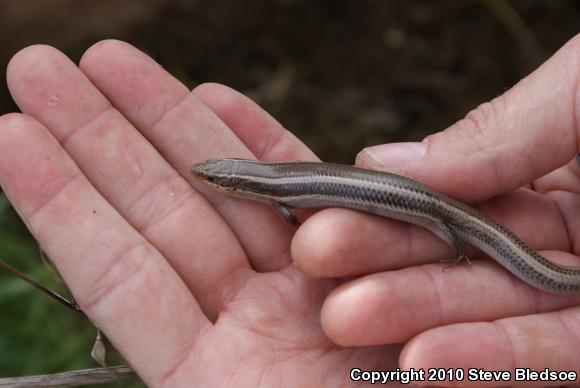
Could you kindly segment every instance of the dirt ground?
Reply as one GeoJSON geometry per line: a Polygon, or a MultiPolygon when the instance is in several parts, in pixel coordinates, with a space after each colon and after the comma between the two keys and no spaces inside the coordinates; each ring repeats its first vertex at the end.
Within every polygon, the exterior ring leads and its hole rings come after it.
{"type": "MultiPolygon", "coordinates": [[[[432,132],[445,128],[477,105],[499,94],[537,66],[577,32],[580,25],[580,3],[572,1],[410,1],[356,1],[256,0],[239,2],[222,0],[174,1],[125,1],[77,2],[73,0],[54,0],[49,8],[43,0],[20,2],[0,0],[0,62],[3,68],[12,54],[29,44],[46,43],[54,45],[77,61],[89,44],[105,38],[123,39],[146,51],[190,87],[209,81],[225,83],[249,95],[315,150],[324,160],[350,163],[363,146],[391,141],[417,140],[432,132]]],[[[15,110],[3,80],[0,90],[0,113],[15,110]]]]}

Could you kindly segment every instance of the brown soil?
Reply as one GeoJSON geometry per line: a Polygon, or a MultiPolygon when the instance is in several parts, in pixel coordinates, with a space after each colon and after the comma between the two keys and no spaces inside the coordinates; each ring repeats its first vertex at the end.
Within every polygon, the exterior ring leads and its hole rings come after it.
{"type": "MultiPolygon", "coordinates": [[[[532,70],[576,33],[580,24],[580,7],[573,1],[439,1],[346,1],[268,0],[236,1],[216,0],[143,2],[138,0],[87,2],[54,0],[49,8],[44,0],[21,2],[0,0],[0,62],[4,67],[12,53],[29,44],[41,42],[54,45],[75,59],[93,42],[110,37],[126,40],[147,52],[190,87],[206,81],[222,82],[248,94],[309,145],[325,160],[349,163],[363,146],[384,142],[422,139],[426,134],[445,128],[477,105],[496,96],[532,70]]],[[[15,109],[3,82],[0,86],[0,113],[15,109]]]]}

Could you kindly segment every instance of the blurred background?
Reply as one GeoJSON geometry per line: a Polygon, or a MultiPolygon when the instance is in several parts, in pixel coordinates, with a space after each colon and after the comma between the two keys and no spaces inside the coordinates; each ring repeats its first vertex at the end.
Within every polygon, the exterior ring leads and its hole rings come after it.
{"type": "MultiPolygon", "coordinates": [[[[580,2],[571,0],[547,1],[534,0],[404,1],[211,0],[126,0],[122,1],[34,0],[20,1],[0,0],[0,68],[5,69],[10,57],[21,48],[37,43],[53,45],[76,61],[92,43],[109,38],[125,40],[146,52],[190,88],[207,81],[224,83],[250,96],[307,144],[325,161],[352,163],[357,152],[367,145],[396,141],[419,140],[430,133],[444,129],[479,104],[500,94],[535,68],[578,32],[580,25],[580,2]]],[[[0,377],[57,372],[95,366],[89,355],[95,333],[94,328],[80,315],[67,310],[13,276],[0,270],[0,377]]],[[[42,263],[38,247],[0,192],[0,257],[54,289],[62,289],[42,263]]],[[[3,76],[0,82],[0,114],[16,110],[3,76]]]]}

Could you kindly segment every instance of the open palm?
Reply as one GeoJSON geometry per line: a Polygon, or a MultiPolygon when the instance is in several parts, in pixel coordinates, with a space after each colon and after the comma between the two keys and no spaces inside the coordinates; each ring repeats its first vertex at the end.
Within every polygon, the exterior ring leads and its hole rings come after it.
{"type": "Polygon", "coordinates": [[[2,116],[1,173],[3,186],[28,226],[52,258],[86,314],[101,328],[146,382],[153,386],[311,386],[334,386],[348,382],[350,368],[395,367],[397,353],[389,347],[342,348],[330,342],[321,330],[319,317],[322,303],[334,282],[308,279],[290,263],[289,242],[294,231],[271,208],[209,193],[210,203],[191,186],[190,165],[215,156],[257,157],[268,160],[316,159],[311,152],[252,102],[233,91],[217,85],[205,85],[191,93],[143,53],[124,43],[110,41],[95,45],[85,55],[79,68],[58,51],[46,46],[31,46],[15,56],[8,69],[8,81],[13,95],[25,115],[13,114],[2,116]]]}

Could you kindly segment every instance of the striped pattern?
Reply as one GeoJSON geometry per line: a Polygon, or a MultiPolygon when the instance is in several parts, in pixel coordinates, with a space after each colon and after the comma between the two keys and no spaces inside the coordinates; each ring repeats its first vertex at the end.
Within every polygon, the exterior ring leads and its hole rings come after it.
{"type": "Polygon", "coordinates": [[[399,175],[328,163],[268,163],[239,159],[217,159],[194,165],[193,170],[194,175],[219,189],[228,191],[232,195],[268,202],[275,202],[291,208],[342,207],[358,210],[391,218],[425,227],[454,247],[460,257],[464,255],[463,242],[469,243],[486,253],[523,281],[539,289],[554,293],[580,293],[580,268],[559,265],[549,261],[535,252],[510,231],[473,208],[430,189],[421,183],[399,175]]]}

